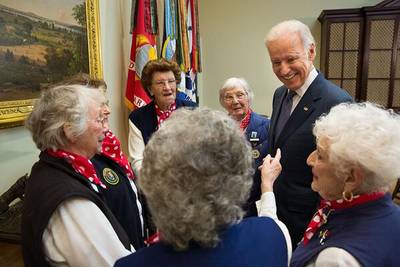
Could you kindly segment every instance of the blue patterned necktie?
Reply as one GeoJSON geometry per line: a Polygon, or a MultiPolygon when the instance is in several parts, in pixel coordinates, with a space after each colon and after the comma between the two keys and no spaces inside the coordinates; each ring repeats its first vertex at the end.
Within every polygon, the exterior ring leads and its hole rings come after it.
{"type": "Polygon", "coordinates": [[[281,109],[277,123],[276,128],[276,139],[280,135],[282,130],[287,122],[290,116],[292,105],[293,96],[297,93],[296,92],[291,90],[288,90],[288,92],[285,97],[283,101],[281,109]]]}

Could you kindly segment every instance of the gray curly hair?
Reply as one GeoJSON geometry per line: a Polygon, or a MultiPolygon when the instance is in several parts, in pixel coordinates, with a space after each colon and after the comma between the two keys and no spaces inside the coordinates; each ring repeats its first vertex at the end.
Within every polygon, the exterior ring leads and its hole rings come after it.
{"type": "Polygon", "coordinates": [[[43,151],[50,148],[54,150],[68,145],[68,140],[64,131],[64,124],[69,123],[71,127],[72,136],[77,137],[83,134],[87,129],[87,123],[90,100],[100,107],[105,102],[105,98],[99,90],[80,85],[62,85],[56,87],[50,88],[42,92],[41,96],[34,106],[33,110],[26,120],[25,125],[27,129],[31,132],[32,138],[39,150],[43,151]]]}
{"type": "Polygon", "coordinates": [[[220,111],[216,111],[205,108],[189,110],[183,108],[176,111],[172,115],[151,138],[145,149],[139,184],[145,195],[154,219],[155,224],[160,231],[163,240],[178,250],[184,250],[188,248],[190,241],[205,247],[215,247],[219,241],[219,233],[228,226],[238,222],[243,216],[242,205],[247,198],[252,181],[253,170],[250,146],[239,129],[236,122],[220,111]]]}
{"type": "Polygon", "coordinates": [[[366,193],[375,191],[385,189],[400,176],[400,166],[399,162],[400,148],[400,115],[394,113],[374,104],[366,102],[367,103],[343,103],[332,108],[328,114],[321,117],[316,121],[313,131],[318,143],[321,138],[327,138],[329,146],[328,153],[329,160],[335,167],[337,177],[344,177],[349,173],[354,166],[359,166],[364,173],[365,179],[358,193],[366,193]]]}

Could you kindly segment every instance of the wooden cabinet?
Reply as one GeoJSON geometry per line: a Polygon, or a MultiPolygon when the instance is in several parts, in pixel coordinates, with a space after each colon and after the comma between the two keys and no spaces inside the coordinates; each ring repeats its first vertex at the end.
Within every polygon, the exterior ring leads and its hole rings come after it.
{"type": "Polygon", "coordinates": [[[358,101],[371,101],[386,107],[400,110],[400,35],[399,31],[400,15],[400,0],[395,1],[384,1],[372,7],[364,7],[356,9],[324,10],[318,18],[322,25],[321,56],[321,70],[328,79],[346,90],[358,101]]]}

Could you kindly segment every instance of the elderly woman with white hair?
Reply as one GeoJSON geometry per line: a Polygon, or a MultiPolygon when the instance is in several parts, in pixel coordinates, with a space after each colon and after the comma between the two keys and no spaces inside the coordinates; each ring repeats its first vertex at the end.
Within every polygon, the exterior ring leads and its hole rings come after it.
{"type": "MultiPolygon", "coordinates": [[[[90,161],[94,166],[97,175],[101,182],[106,185],[106,189],[101,190],[100,194],[103,201],[105,202],[125,231],[129,238],[131,244],[136,251],[144,246],[144,231],[143,224],[142,207],[135,182],[135,176],[126,156],[121,149],[121,143],[117,136],[110,130],[109,123],[109,119],[111,111],[107,101],[101,105],[102,112],[103,126],[105,129],[105,136],[102,143],[101,153],[97,153],[90,161]]],[[[74,76],[70,80],[66,81],[69,85],[78,84],[98,89],[105,95],[107,89],[107,85],[105,81],[100,79],[91,79],[89,74],[81,73],[74,76]]]]}
{"type": "Polygon", "coordinates": [[[392,201],[390,195],[387,191],[389,187],[400,175],[399,157],[400,153],[400,116],[370,103],[359,104],[341,104],[332,108],[330,112],[317,120],[313,131],[317,141],[317,149],[308,156],[307,163],[312,167],[313,179],[311,188],[321,196],[320,206],[306,229],[303,239],[293,254],[291,266],[398,266],[399,258],[400,230],[400,209],[392,201]]]}
{"type": "Polygon", "coordinates": [[[257,216],[257,211],[255,203],[260,197],[260,173],[256,168],[262,164],[262,159],[267,155],[267,139],[270,120],[267,118],[251,110],[251,105],[254,95],[246,80],[242,78],[231,77],[225,81],[219,92],[219,99],[220,103],[234,120],[237,121],[240,127],[244,132],[246,138],[250,143],[252,147],[252,155],[254,162],[254,167],[256,171],[253,177],[253,184],[249,198],[244,205],[245,217],[253,216],[257,216]]]}
{"type": "Polygon", "coordinates": [[[26,122],[26,126],[30,130],[34,142],[40,150],[39,161],[34,164],[25,191],[24,209],[22,219],[22,247],[25,264],[27,266],[112,266],[117,259],[130,253],[131,246],[127,235],[101,196],[106,187],[99,178],[90,159],[97,153],[101,151],[105,130],[103,123],[102,106],[105,100],[100,90],[78,85],[60,86],[44,91],[26,122]]]}
{"type": "MultiPolygon", "coordinates": [[[[140,250],[118,261],[115,266],[119,267],[132,266],[188,266],[195,267],[206,266],[210,267],[217,266],[287,266],[291,251],[291,243],[287,228],[280,222],[267,217],[250,217],[242,220],[243,212],[241,206],[247,198],[252,181],[253,170],[252,166],[251,149],[235,121],[219,111],[201,108],[196,110],[179,109],[153,135],[145,149],[139,184],[146,197],[156,225],[160,232],[161,242],[140,250]],[[180,166],[172,169],[171,166],[180,166]]],[[[260,209],[266,210],[270,202],[261,200],[260,209]]]]}

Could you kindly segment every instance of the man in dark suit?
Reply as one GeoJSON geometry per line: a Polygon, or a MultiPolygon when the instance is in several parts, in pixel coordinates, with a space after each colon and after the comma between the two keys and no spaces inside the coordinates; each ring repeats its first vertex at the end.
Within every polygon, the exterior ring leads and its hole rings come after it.
{"type": "Polygon", "coordinates": [[[269,53],[274,73],[283,85],[276,90],[273,97],[273,109],[268,139],[270,155],[275,155],[277,148],[281,148],[282,158],[281,156],[282,172],[273,185],[276,199],[278,218],[285,223],[289,230],[294,248],[301,239],[306,228],[315,211],[319,201],[318,194],[312,191],[311,183],[314,178],[310,168],[306,163],[307,157],[316,147],[312,131],[313,123],[321,114],[329,112],[331,107],[341,102],[352,101],[351,96],[345,91],[328,81],[315,68],[313,64],[316,53],[315,41],[308,27],[299,21],[291,20],[277,24],[270,30],[266,37],[265,44],[269,53]]]}

